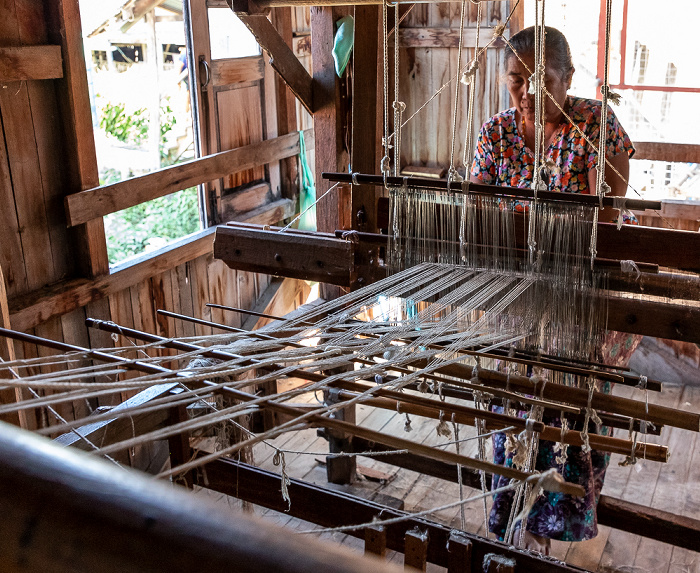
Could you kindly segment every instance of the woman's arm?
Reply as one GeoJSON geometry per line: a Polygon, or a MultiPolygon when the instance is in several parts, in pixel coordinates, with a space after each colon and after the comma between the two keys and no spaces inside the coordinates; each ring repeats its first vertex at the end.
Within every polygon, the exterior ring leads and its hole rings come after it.
{"type": "MultiPolygon", "coordinates": [[[[616,155],[607,157],[608,162],[619,172],[622,178],[609,167],[611,166],[606,166],[605,175],[605,180],[611,189],[609,196],[625,196],[627,188],[627,181],[629,177],[629,155],[624,151],[616,155]]],[[[607,207],[599,212],[599,221],[604,222],[612,222],[616,217],[621,215],[611,207],[607,207]]],[[[595,167],[588,172],[588,180],[589,188],[593,193],[596,189],[597,171],[595,167]]]]}

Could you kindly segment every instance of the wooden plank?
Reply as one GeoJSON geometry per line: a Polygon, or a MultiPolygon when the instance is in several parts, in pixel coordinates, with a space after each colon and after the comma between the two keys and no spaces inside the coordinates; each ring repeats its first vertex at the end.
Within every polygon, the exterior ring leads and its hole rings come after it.
{"type": "Polygon", "coordinates": [[[157,573],[176,571],[237,571],[244,573],[263,571],[316,571],[328,573],[350,573],[359,571],[396,572],[396,568],[313,539],[300,539],[242,513],[232,515],[169,484],[159,484],[144,476],[126,474],[100,461],[70,450],[52,447],[39,437],[2,425],[0,439],[0,456],[9,461],[0,468],[0,478],[6,485],[0,493],[0,509],[4,517],[0,525],[8,561],[25,563],[27,571],[69,570],[78,573],[90,573],[98,569],[104,573],[145,570],[157,573]],[[17,491],[25,491],[30,483],[33,495],[17,495],[17,491]],[[36,524],[28,536],[26,523],[36,524]],[[55,531],[63,532],[59,540],[55,531]],[[82,548],[78,557],[76,547],[82,548]]]}
{"type": "MultiPolygon", "coordinates": [[[[374,173],[378,172],[378,157],[381,152],[381,145],[376,138],[377,122],[377,109],[376,86],[374,82],[361,80],[359,78],[376,78],[378,71],[377,57],[380,14],[377,6],[356,6],[355,11],[355,46],[352,64],[355,81],[352,102],[352,125],[357,127],[352,130],[351,161],[353,171],[374,173]]],[[[351,190],[350,228],[360,231],[376,232],[376,187],[369,185],[352,185],[351,190]]]]}
{"type": "Polygon", "coordinates": [[[634,142],[635,149],[634,160],[654,160],[672,162],[695,163],[700,163],[700,145],[696,144],[684,144],[664,142],[634,142]]]}
{"type": "Polygon", "coordinates": [[[350,271],[347,264],[352,251],[352,243],[345,241],[338,241],[325,236],[316,237],[291,233],[280,234],[270,231],[252,231],[227,227],[218,227],[214,247],[214,256],[222,260],[231,267],[236,269],[322,282],[339,285],[348,284],[350,271]]]}
{"type": "Polygon", "coordinates": [[[130,287],[155,275],[194,259],[211,251],[215,229],[211,228],[202,232],[194,239],[190,238],[173,244],[158,255],[150,257],[144,257],[134,264],[108,275],[91,280],[85,279],[77,279],[58,283],[22,296],[12,297],[9,301],[11,319],[16,330],[24,331],[53,317],[67,313],[74,309],[130,287]]]}
{"type": "Polygon", "coordinates": [[[241,215],[241,219],[251,223],[255,223],[263,225],[274,225],[294,215],[295,211],[294,203],[288,199],[281,199],[265,205],[241,215]]]}
{"type": "MultiPolygon", "coordinates": [[[[64,62],[64,77],[55,82],[61,114],[64,155],[61,166],[63,173],[65,189],[64,193],[87,190],[100,184],[94,139],[92,115],[83,43],[79,3],[74,0],[60,0],[48,4],[46,8],[50,23],[50,39],[61,46],[64,62]]],[[[99,217],[74,230],[73,235],[77,261],[84,276],[95,277],[109,272],[109,265],[103,219],[99,217]]]]}
{"type": "MultiPolygon", "coordinates": [[[[163,169],[118,183],[99,187],[67,196],[65,202],[69,225],[73,226],[140,203],[235,173],[287,157],[297,155],[300,151],[298,133],[292,133],[277,138],[218,153],[163,169]]],[[[314,138],[310,130],[304,136],[314,138]]]]}
{"type": "Polygon", "coordinates": [[[49,45],[41,46],[5,47],[0,47],[0,81],[40,80],[62,78],[63,74],[63,63],[61,53],[61,46],[49,45]]]}
{"type": "Polygon", "coordinates": [[[382,526],[370,526],[365,529],[365,543],[364,550],[365,554],[370,554],[375,555],[383,559],[386,557],[386,529],[382,526]]]}
{"type": "Polygon", "coordinates": [[[270,63],[304,107],[312,114],[314,113],[312,84],[312,78],[273,25],[264,14],[251,13],[247,2],[234,2],[234,11],[239,18],[253,34],[260,45],[269,55],[271,59],[270,63]]]}
{"type": "MultiPolygon", "coordinates": [[[[216,92],[216,102],[218,137],[218,145],[220,150],[244,149],[254,144],[259,144],[263,142],[262,107],[259,86],[256,85],[223,91],[216,92]]],[[[231,170],[223,179],[224,189],[230,189],[264,179],[265,175],[264,164],[275,161],[277,157],[261,161],[260,157],[248,156],[248,160],[256,164],[240,169],[231,170]]]]}
{"type": "MultiPolygon", "coordinates": [[[[400,28],[399,41],[402,48],[459,48],[459,29],[455,29],[439,27],[427,27],[423,28],[400,28]]],[[[463,35],[463,47],[475,47],[476,41],[476,28],[465,28],[463,35]]],[[[489,27],[485,27],[480,30],[479,47],[484,47],[490,42],[493,36],[494,28],[489,27]]],[[[493,43],[488,47],[495,48],[500,48],[505,44],[501,39],[493,43]]]]}
{"type": "MultiPolygon", "coordinates": [[[[265,86],[266,99],[270,91],[274,93],[275,101],[269,103],[266,109],[274,104],[276,112],[273,117],[276,122],[276,136],[294,132],[299,128],[297,124],[296,103],[294,95],[280,76],[276,74],[274,82],[268,82],[265,86]]],[[[280,196],[294,200],[298,191],[297,183],[298,171],[296,158],[288,158],[280,161],[280,196]]],[[[295,55],[300,56],[296,49],[299,43],[294,43],[292,25],[292,9],[288,8],[272,9],[272,22],[282,38],[289,47],[293,47],[295,55]]],[[[310,34],[309,37],[308,47],[310,55],[310,34]]]]}
{"type": "MultiPolygon", "coordinates": [[[[289,514],[325,527],[333,527],[355,523],[369,523],[377,514],[386,519],[408,515],[404,512],[339,491],[331,490],[292,478],[289,491],[292,502],[289,514]]],[[[279,474],[224,459],[214,461],[206,466],[209,489],[230,495],[281,512],[287,511],[286,503],[279,494],[279,474]]],[[[405,522],[387,526],[387,548],[403,552],[405,531],[417,526],[429,531],[430,541],[428,549],[428,561],[441,566],[447,566],[447,542],[452,528],[424,519],[409,519],[405,522]]],[[[582,572],[583,570],[563,564],[538,558],[532,554],[522,553],[501,543],[468,533],[463,533],[473,544],[474,563],[481,563],[486,554],[496,552],[515,557],[520,570],[535,573],[546,573],[582,572]]],[[[353,537],[364,538],[364,529],[348,532],[353,537]]]]}
{"type": "Polygon", "coordinates": [[[251,56],[247,57],[213,60],[211,64],[211,84],[216,87],[237,83],[252,82],[262,80],[264,76],[264,64],[262,56],[251,56]]]}
{"type": "Polygon", "coordinates": [[[471,573],[472,569],[472,544],[470,540],[457,531],[455,531],[450,534],[447,547],[448,557],[448,573],[471,573]]]}

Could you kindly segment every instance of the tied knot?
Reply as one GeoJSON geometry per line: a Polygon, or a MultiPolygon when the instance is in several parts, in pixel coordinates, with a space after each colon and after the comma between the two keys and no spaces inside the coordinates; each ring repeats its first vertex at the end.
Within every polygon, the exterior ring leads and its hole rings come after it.
{"type": "Polygon", "coordinates": [[[504,34],[506,26],[505,24],[499,24],[494,28],[493,35],[494,38],[498,38],[502,36],[504,34]]]}
{"type": "Polygon", "coordinates": [[[606,97],[608,101],[614,105],[619,106],[621,103],[622,96],[618,93],[612,91],[609,85],[602,85],[601,88],[601,94],[606,97]]]}
{"type": "Polygon", "coordinates": [[[478,63],[476,58],[469,63],[467,68],[462,75],[460,80],[462,84],[468,85],[472,83],[476,76],[478,68],[478,63]]]}
{"type": "Polygon", "coordinates": [[[382,158],[381,163],[381,171],[384,173],[388,173],[390,170],[391,165],[391,161],[390,156],[386,155],[382,158]]]}
{"type": "Polygon", "coordinates": [[[398,112],[403,113],[404,112],[406,108],[406,104],[404,102],[400,101],[394,101],[392,105],[393,109],[398,112]]]}
{"type": "Polygon", "coordinates": [[[620,260],[621,268],[622,273],[632,273],[632,272],[636,273],[636,278],[639,279],[642,274],[635,261],[631,260],[620,260]]]}
{"type": "Polygon", "coordinates": [[[447,175],[448,189],[449,191],[450,183],[452,182],[462,183],[463,179],[462,177],[453,165],[449,170],[447,175]]]}

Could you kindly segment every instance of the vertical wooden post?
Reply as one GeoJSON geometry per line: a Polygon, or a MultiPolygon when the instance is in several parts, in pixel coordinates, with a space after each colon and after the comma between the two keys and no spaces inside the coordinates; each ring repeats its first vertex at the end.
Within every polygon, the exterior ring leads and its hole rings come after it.
{"type": "Polygon", "coordinates": [[[471,573],[472,569],[472,543],[468,538],[459,532],[454,531],[450,535],[447,546],[448,556],[448,573],[471,573]]]}
{"type": "MultiPolygon", "coordinates": [[[[296,100],[293,94],[279,74],[275,74],[274,87],[276,95],[276,106],[277,134],[281,136],[297,130],[296,100]]],[[[281,196],[285,198],[296,199],[296,181],[298,176],[297,159],[292,157],[280,161],[281,196]]],[[[272,8],[272,22],[282,38],[289,47],[293,48],[292,7],[272,8]]]]}
{"type": "Polygon", "coordinates": [[[385,559],[386,553],[387,537],[386,528],[383,526],[370,526],[365,529],[365,554],[372,554],[385,559]]]}
{"type": "MultiPolygon", "coordinates": [[[[355,42],[353,56],[353,79],[354,83],[352,99],[352,147],[351,170],[360,173],[378,173],[378,142],[376,137],[377,121],[377,102],[375,81],[378,71],[378,41],[380,14],[378,5],[357,5],[354,10],[355,14],[355,42]]],[[[372,185],[352,186],[352,228],[359,231],[376,232],[376,188],[372,185]]]]}
{"type": "MultiPolygon", "coordinates": [[[[341,484],[348,484],[354,482],[356,475],[356,456],[334,456],[333,454],[351,451],[350,441],[353,437],[335,430],[326,429],[325,434],[328,440],[330,455],[326,457],[327,478],[330,483],[341,484]]],[[[356,410],[354,405],[337,410],[335,413],[336,418],[354,424],[356,421],[356,410]]],[[[325,396],[325,402],[328,404],[336,403],[340,401],[337,396],[337,391],[331,390],[325,396]]],[[[331,374],[337,371],[330,371],[331,374]]]]}
{"type": "MultiPolygon", "coordinates": [[[[99,176],[94,139],[92,118],[82,37],[81,21],[78,0],[58,0],[47,4],[50,38],[56,43],[61,43],[64,66],[63,78],[55,81],[62,118],[62,123],[66,145],[63,156],[66,162],[64,172],[67,186],[66,192],[71,193],[99,186],[99,176]]],[[[99,218],[74,228],[71,233],[78,249],[77,258],[80,262],[83,274],[90,278],[109,273],[109,265],[103,219],[99,218]]]]}
{"type": "Polygon", "coordinates": [[[427,555],[429,539],[427,531],[422,531],[417,528],[407,532],[405,538],[405,556],[404,565],[406,569],[412,568],[420,571],[425,572],[427,568],[427,555]]]}
{"type": "MultiPolygon", "coordinates": [[[[349,157],[344,147],[342,135],[344,115],[342,111],[341,92],[341,83],[336,74],[332,53],[335,31],[335,23],[347,10],[343,8],[312,6],[311,11],[314,128],[315,138],[315,178],[317,199],[321,197],[333,185],[323,179],[321,174],[325,171],[347,172],[349,157]]],[[[340,227],[340,209],[348,209],[339,202],[340,195],[336,188],[319,202],[316,207],[317,230],[323,232],[333,232],[340,227]]],[[[328,300],[338,297],[341,291],[338,287],[322,284],[320,291],[321,297],[328,300]]]]}

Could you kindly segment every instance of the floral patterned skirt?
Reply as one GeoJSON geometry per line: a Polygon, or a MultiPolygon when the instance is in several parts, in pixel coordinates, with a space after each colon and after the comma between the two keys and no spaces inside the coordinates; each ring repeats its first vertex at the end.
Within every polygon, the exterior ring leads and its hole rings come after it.
{"type": "MultiPolygon", "coordinates": [[[[555,449],[555,442],[540,440],[535,469],[540,472],[556,467],[566,481],[583,486],[585,493],[584,497],[574,497],[560,493],[544,492],[536,501],[528,518],[527,530],[539,536],[562,541],[583,541],[595,537],[598,532],[596,509],[610,457],[608,453],[593,451],[584,454],[581,447],[568,446],[566,463],[558,464],[556,458],[559,454],[555,449]]],[[[609,331],[600,349],[603,363],[615,366],[626,366],[632,354],[641,340],[641,336],[609,331]]],[[[510,516],[514,493],[510,491],[494,495],[489,521],[489,531],[496,534],[503,541],[510,516]]],[[[511,467],[513,462],[513,453],[506,454],[506,436],[502,432],[493,436],[494,463],[511,467]]],[[[508,486],[508,479],[494,474],[492,481],[492,489],[508,486]]],[[[543,422],[550,426],[561,427],[561,420],[557,417],[544,417],[543,422]]],[[[603,426],[597,433],[610,436],[610,428],[603,426]]],[[[599,390],[610,393],[612,386],[605,383],[599,390]]],[[[570,424],[569,431],[580,431],[582,427],[570,424]]],[[[596,433],[595,425],[591,422],[589,426],[589,433],[596,433]]]]}

